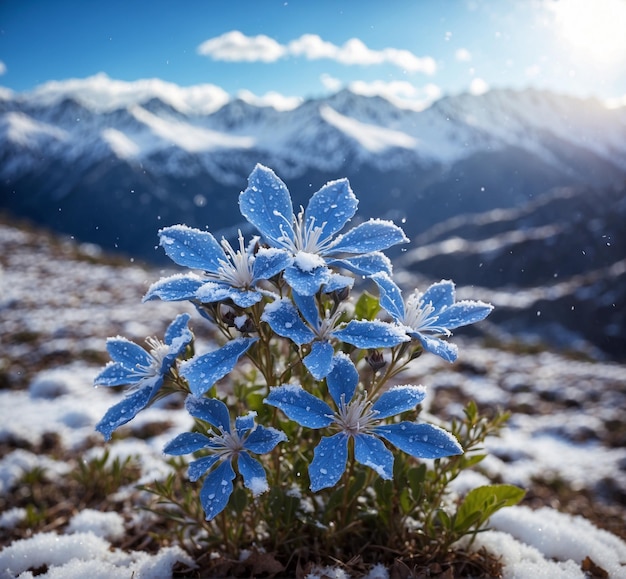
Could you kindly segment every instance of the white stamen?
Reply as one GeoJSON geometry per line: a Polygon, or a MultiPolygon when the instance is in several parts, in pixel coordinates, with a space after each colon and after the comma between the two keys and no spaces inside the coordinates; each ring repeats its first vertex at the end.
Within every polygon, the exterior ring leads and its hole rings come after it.
{"type": "Polygon", "coordinates": [[[378,420],[377,418],[378,412],[372,410],[372,403],[363,396],[357,396],[348,404],[345,403],[345,397],[342,393],[341,401],[338,410],[335,414],[335,421],[340,430],[344,431],[347,435],[354,435],[371,432],[372,428],[378,420]]]}
{"type": "Polygon", "coordinates": [[[431,302],[423,303],[421,292],[415,292],[406,300],[406,312],[402,323],[417,332],[422,332],[427,331],[447,335],[451,334],[449,330],[441,326],[437,325],[439,315],[433,315],[435,309],[431,302]]]}

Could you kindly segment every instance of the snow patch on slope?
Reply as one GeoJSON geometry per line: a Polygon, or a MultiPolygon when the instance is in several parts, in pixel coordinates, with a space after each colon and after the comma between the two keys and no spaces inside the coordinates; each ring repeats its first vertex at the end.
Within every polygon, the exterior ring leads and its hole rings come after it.
{"type": "Polygon", "coordinates": [[[252,137],[242,136],[234,136],[224,133],[192,125],[188,123],[161,118],[151,113],[139,106],[135,106],[130,110],[135,119],[148,126],[153,133],[165,141],[170,142],[191,153],[205,152],[220,149],[247,149],[254,146],[256,140],[252,137]]]}
{"type": "Polygon", "coordinates": [[[320,115],[327,122],[358,142],[363,148],[372,153],[379,153],[389,148],[396,147],[408,149],[414,149],[417,143],[416,139],[400,131],[389,129],[374,125],[361,122],[349,117],[343,115],[326,105],[320,107],[320,115]]]}

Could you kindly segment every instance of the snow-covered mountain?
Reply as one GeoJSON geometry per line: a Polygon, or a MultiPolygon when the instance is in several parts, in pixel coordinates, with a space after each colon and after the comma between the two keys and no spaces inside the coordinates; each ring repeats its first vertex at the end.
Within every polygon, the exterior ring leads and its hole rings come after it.
{"type": "Polygon", "coordinates": [[[348,176],[361,202],[360,215],[404,219],[408,234],[417,234],[434,223],[458,214],[514,206],[552,187],[576,184],[603,186],[622,181],[626,176],[626,109],[608,110],[597,101],[586,101],[539,91],[493,91],[479,96],[465,95],[443,98],[424,111],[404,110],[379,97],[364,97],[344,90],[328,98],[309,100],[288,111],[228,98],[222,90],[211,85],[184,88],[154,79],[127,83],[99,75],[87,79],[48,83],[27,94],[0,90],[0,206],[81,238],[143,256],[153,255],[154,233],[159,226],[176,222],[226,231],[240,222],[234,197],[246,184],[246,177],[258,161],[270,166],[287,182],[298,204],[328,179],[348,176]]]}
{"type": "Polygon", "coordinates": [[[473,284],[501,307],[500,327],[547,337],[562,344],[584,340],[615,357],[624,358],[626,292],[624,288],[626,249],[626,108],[609,110],[598,102],[533,90],[496,90],[479,96],[465,95],[444,98],[422,111],[403,109],[382,98],[362,96],[346,91],[281,110],[230,97],[213,85],[184,88],[157,80],[122,82],[100,75],[87,79],[50,83],[26,94],[0,90],[0,208],[85,240],[150,260],[165,259],[156,246],[158,228],[180,222],[230,236],[242,223],[236,197],[257,161],[270,166],[286,181],[298,206],[329,179],[348,176],[360,202],[358,218],[383,217],[401,222],[414,243],[405,255],[396,255],[397,268],[405,268],[408,276],[450,277],[462,285],[473,284]]]}

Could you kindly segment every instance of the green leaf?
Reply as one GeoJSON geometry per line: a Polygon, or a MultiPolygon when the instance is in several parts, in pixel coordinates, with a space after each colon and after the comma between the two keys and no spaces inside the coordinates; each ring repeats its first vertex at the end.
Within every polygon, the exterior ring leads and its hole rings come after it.
{"type": "Polygon", "coordinates": [[[365,471],[361,470],[351,479],[349,483],[348,498],[348,502],[351,503],[355,498],[361,494],[361,492],[365,486],[367,475],[365,471]]]}
{"type": "Polygon", "coordinates": [[[230,505],[237,514],[237,515],[241,515],[247,506],[248,502],[247,494],[245,490],[239,487],[236,487],[233,492],[231,496],[229,501],[230,505]]]}
{"type": "Polygon", "coordinates": [[[356,319],[366,320],[370,321],[374,319],[380,309],[379,299],[365,291],[360,296],[355,306],[355,315],[356,319]]]}
{"type": "Polygon", "coordinates": [[[419,466],[409,469],[407,474],[408,482],[412,495],[414,501],[417,502],[420,500],[423,490],[423,485],[426,475],[426,471],[427,469],[425,464],[420,464],[419,466]]]}
{"type": "Polygon", "coordinates": [[[413,509],[414,505],[413,501],[411,500],[410,493],[407,487],[404,487],[400,493],[399,500],[402,511],[405,515],[410,513],[413,509]]]}
{"type": "Polygon", "coordinates": [[[501,484],[495,485],[486,485],[473,489],[467,494],[456,515],[455,532],[466,533],[473,527],[477,529],[481,526],[496,512],[502,508],[515,505],[521,501],[525,494],[525,490],[513,485],[501,484]]]}

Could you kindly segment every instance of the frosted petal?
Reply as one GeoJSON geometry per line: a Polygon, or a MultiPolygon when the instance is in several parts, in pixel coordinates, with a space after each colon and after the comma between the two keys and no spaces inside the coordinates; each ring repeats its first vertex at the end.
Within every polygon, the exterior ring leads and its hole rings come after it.
{"type": "Polygon", "coordinates": [[[287,440],[285,433],[272,427],[264,427],[259,424],[254,431],[250,433],[244,444],[244,448],[258,454],[263,454],[272,451],[276,445],[287,440]]]}
{"type": "Polygon", "coordinates": [[[180,434],[166,444],[163,450],[164,453],[172,455],[182,455],[189,454],[206,447],[210,439],[201,433],[193,432],[185,432],[180,434]]]}
{"type": "Polygon", "coordinates": [[[297,309],[288,299],[279,299],[266,306],[262,317],[262,321],[267,322],[275,333],[281,336],[289,338],[294,342],[299,345],[305,344],[310,342],[316,337],[311,329],[306,326],[300,317],[297,309]]]}
{"type": "Polygon", "coordinates": [[[265,471],[262,465],[255,459],[250,457],[247,453],[243,452],[239,454],[238,461],[238,469],[244,480],[244,486],[252,491],[253,495],[257,496],[269,490],[265,471]]]}
{"type": "Polygon", "coordinates": [[[264,403],[278,408],[283,411],[288,418],[303,426],[310,428],[321,428],[329,425],[334,421],[332,409],[323,401],[307,392],[299,385],[285,385],[271,388],[270,392],[264,401],[264,403]]]}
{"type": "Polygon", "coordinates": [[[274,245],[280,245],[280,238],[285,234],[293,240],[293,223],[294,219],[292,203],[288,189],[282,180],[278,178],[272,170],[258,163],[248,178],[248,187],[240,194],[239,201],[240,211],[247,221],[254,225],[263,236],[274,245]]]}
{"type": "Polygon", "coordinates": [[[346,468],[348,449],[347,451],[348,436],[342,432],[329,437],[323,437],[314,451],[314,457],[309,466],[310,489],[315,492],[325,488],[334,486],[340,479],[346,468]]]}
{"type": "Polygon", "coordinates": [[[400,289],[386,273],[378,273],[370,277],[378,286],[380,293],[380,304],[395,320],[402,320],[405,314],[404,303],[400,289]]]}
{"type": "Polygon", "coordinates": [[[225,508],[232,493],[233,489],[232,480],[236,477],[230,461],[225,461],[207,475],[200,492],[200,499],[206,516],[206,520],[211,520],[225,508]]]}
{"type": "Polygon", "coordinates": [[[358,205],[358,200],[352,191],[347,178],[329,182],[313,195],[310,199],[305,212],[305,222],[308,226],[312,224],[317,227],[323,226],[322,240],[329,238],[342,229],[355,213],[358,205]]]}
{"type": "Polygon", "coordinates": [[[409,241],[401,228],[389,221],[377,219],[372,219],[357,226],[338,238],[326,255],[334,255],[342,253],[363,254],[383,250],[399,243],[403,243],[409,241]]]}
{"type": "Polygon", "coordinates": [[[231,431],[229,414],[227,406],[220,400],[213,398],[200,398],[189,395],[185,401],[185,406],[190,415],[194,417],[202,420],[219,429],[229,433],[231,431]]]}
{"type": "Polygon", "coordinates": [[[327,376],[331,369],[333,361],[334,349],[332,345],[326,341],[314,341],[311,346],[311,352],[305,357],[303,361],[306,367],[314,378],[320,380],[327,376]]]}
{"type": "Polygon", "coordinates": [[[164,301],[179,301],[188,300],[194,298],[197,290],[206,282],[194,273],[189,274],[177,274],[160,280],[152,284],[143,298],[144,302],[159,298],[164,301]]]}
{"type": "Polygon", "coordinates": [[[360,463],[373,469],[382,478],[388,480],[393,479],[393,464],[394,460],[393,455],[381,440],[373,436],[365,434],[361,434],[354,437],[355,443],[355,460],[360,463]]]}
{"type": "Polygon", "coordinates": [[[410,340],[403,327],[386,323],[381,321],[352,320],[343,329],[333,331],[333,336],[345,342],[360,348],[373,348],[392,347],[401,343],[410,340]]]}
{"type": "Polygon", "coordinates": [[[197,357],[180,364],[180,373],[188,382],[192,393],[196,396],[200,396],[208,391],[213,385],[217,381],[232,371],[238,360],[250,347],[258,339],[241,337],[227,343],[216,351],[197,357]]]}
{"type": "Polygon", "coordinates": [[[401,422],[396,424],[382,425],[375,427],[375,433],[387,440],[399,449],[412,456],[419,458],[438,458],[453,455],[462,454],[463,450],[454,436],[443,429],[430,424],[420,424],[412,422],[401,422]]]}
{"type": "Polygon", "coordinates": [[[338,352],[334,358],[332,369],[326,378],[329,391],[333,400],[338,407],[343,397],[346,404],[350,402],[353,396],[358,383],[359,375],[351,359],[344,352],[338,352]]]}
{"type": "Polygon", "coordinates": [[[182,225],[176,225],[159,230],[160,244],[164,249],[169,258],[181,266],[208,271],[214,273],[218,271],[221,260],[226,260],[226,256],[221,246],[211,233],[182,225]]]}

